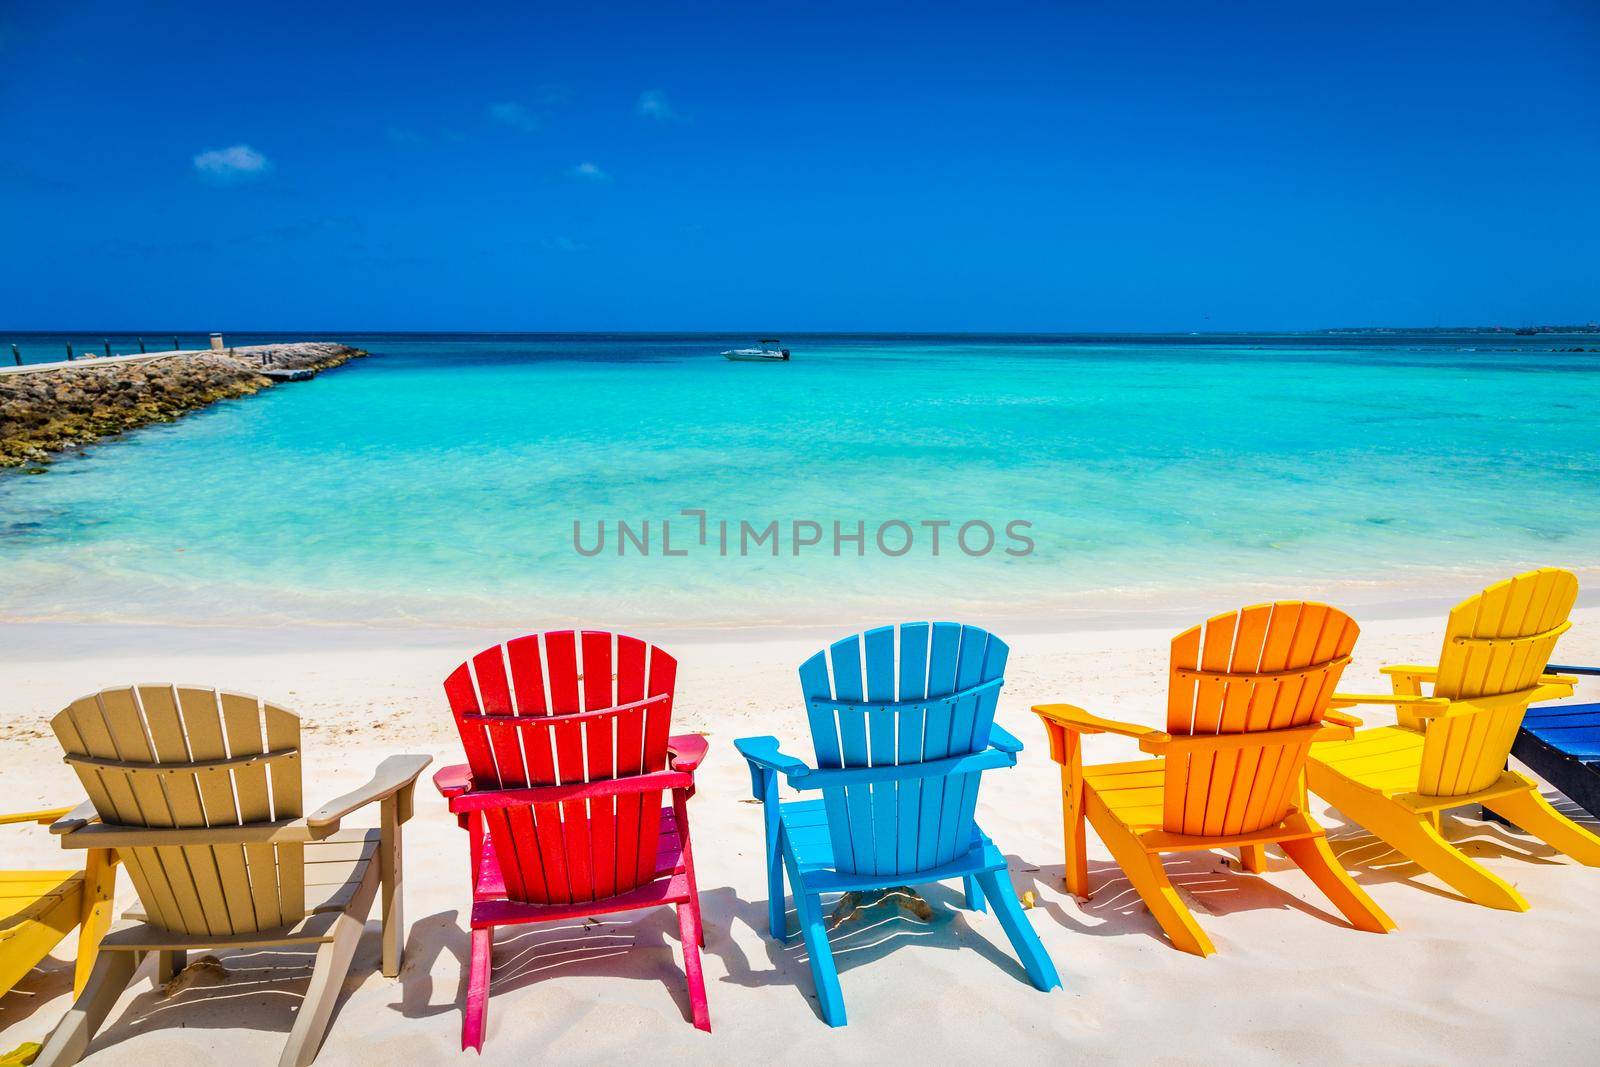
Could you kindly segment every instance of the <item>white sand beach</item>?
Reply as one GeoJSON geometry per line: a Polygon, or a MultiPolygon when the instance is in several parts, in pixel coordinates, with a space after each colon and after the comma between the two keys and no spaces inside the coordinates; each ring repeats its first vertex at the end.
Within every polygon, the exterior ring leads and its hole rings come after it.
{"type": "MultiPolygon", "coordinates": [[[[674,916],[665,907],[611,919],[502,933],[498,938],[484,1062],[599,1063],[645,1054],[657,1062],[880,1061],[887,1050],[928,1063],[967,1062],[994,1055],[1121,1062],[1587,1062],[1598,1031],[1591,994],[1600,982],[1600,929],[1592,912],[1600,875],[1498,825],[1457,817],[1447,833],[1530,898],[1529,914],[1497,912],[1464,901],[1333,812],[1317,807],[1340,856],[1401,927],[1387,937],[1354,931],[1281,855],[1264,877],[1246,874],[1221,853],[1169,858],[1169,866],[1220,952],[1205,960],[1173,950],[1090,831],[1092,900],[1078,901],[1063,890],[1058,777],[1029,704],[1066,699],[1108,716],[1155,724],[1161,717],[1169,629],[1017,634],[998,720],[1029,745],[1016,769],[985,776],[979,820],[1009,858],[1017,889],[1038,894],[1030,919],[1059,968],[1065,988],[1045,995],[1028,985],[993,915],[961,911],[958,885],[928,887],[933,922],[876,911],[834,934],[850,1026],[835,1031],[820,1020],[801,943],[779,946],[766,937],[759,815],[732,738],[772,732],[797,754],[812,754],[796,698],[795,666],[833,633],[738,642],[701,635],[644,633],[681,659],[674,730],[706,732],[712,744],[690,807],[706,926],[705,966],[713,1033],[690,1026],[674,916]]],[[[115,683],[189,681],[260,694],[299,712],[305,721],[307,801],[330,798],[359,783],[385,754],[429,752],[438,767],[461,759],[439,682],[465,656],[509,634],[203,630],[15,625],[0,628],[0,685],[9,706],[0,734],[0,795],[9,811],[77,802],[80,793],[49,732],[47,718],[74,697],[115,683]]],[[[376,918],[368,926],[320,1063],[442,1062],[459,1057],[468,892],[465,840],[426,781],[405,840],[407,955],[399,981],[379,976],[376,918]]],[[[166,998],[141,974],[93,1043],[88,1063],[274,1064],[307,980],[309,955],[239,953],[222,956],[226,980],[200,974],[189,988],[166,998]]],[[[70,1002],[70,941],[0,1002],[0,1051],[43,1037],[70,1002]]],[[[1367,622],[1342,689],[1382,691],[1379,665],[1435,656],[1443,614],[1367,622]]],[[[5,828],[5,864],[70,865],[43,828],[5,828]]],[[[1567,661],[1600,661],[1600,608],[1581,608],[1557,655],[1567,661]]],[[[1127,758],[1132,743],[1101,735],[1087,740],[1088,761],[1127,758]]],[[[125,875],[118,886],[118,910],[136,900],[125,875]]],[[[1385,709],[1368,708],[1369,723],[1391,721],[1385,709]]]]}

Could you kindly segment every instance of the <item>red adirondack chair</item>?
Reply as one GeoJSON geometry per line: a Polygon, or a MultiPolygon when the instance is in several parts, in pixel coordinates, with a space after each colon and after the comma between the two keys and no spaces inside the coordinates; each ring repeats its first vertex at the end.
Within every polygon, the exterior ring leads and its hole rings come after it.
{"type": "Polygon", "coordinates": [[[637,639],[612,633],[559,631],[526,636],[489,648],[456,669],[443,683],[469,763],[441,769],[434,782],[469,835],[473,894],[470,970],[461,1046],[482,1051],[494,927],[563,920],[661,905],[677,907],[694,1026],[710,1031],[699,951],[703,938],[686,808],[707,743],[701,735],[668,736],[676,668],[674,657],[637,639]]]}

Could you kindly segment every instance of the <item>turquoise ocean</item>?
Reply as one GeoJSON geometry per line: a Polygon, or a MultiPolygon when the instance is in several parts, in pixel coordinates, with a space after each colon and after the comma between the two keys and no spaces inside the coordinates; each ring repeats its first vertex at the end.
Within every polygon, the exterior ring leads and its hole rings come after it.
{"type": "MultiPolygon", "coordinates": [[[[1600,559],[1600,357],[1600,336],[1427,334],[1053,337],[791,336],[789,364],[728,363],[718,352],[751,343],[745,336],[327,335],[373,353],[343,368],[63,456],[40,472],[0,472],[0,618],[235,625],[320,623],[535,628],[565,624],[733,627],[841,624],[934,615],[1078,626],[1155,611],[1222,610],[1239,599],[1316,595],[1355,607],[1458,598],[1484,578],[1529,564],[1562,564],[1587,574],[1600,559]]],[[[21,337],[25,359],[54,358],[66,337],[21,337]]],[[[229,335],[237,345],[292,338],[229,335]]],[[[79,337],[79,350],[101,348],[99,334],[79,337]]]]}

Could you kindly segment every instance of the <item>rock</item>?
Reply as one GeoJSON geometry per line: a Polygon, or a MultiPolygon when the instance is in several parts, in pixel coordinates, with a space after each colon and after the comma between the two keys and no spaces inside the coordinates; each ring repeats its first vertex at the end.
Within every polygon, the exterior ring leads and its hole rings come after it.
{"type": "Polygon", "coordinates": [[[324,342],[240,347],[223,352],[183,352],[142,360],[97,364],[93,359],[44,370],[0,374],[0,468],[48,461],[50,454],[152,423],[169,422],[216,401],[250,395],[273,385],[266,372],[310,375],[368,353],[348,346],[324,342]]]}

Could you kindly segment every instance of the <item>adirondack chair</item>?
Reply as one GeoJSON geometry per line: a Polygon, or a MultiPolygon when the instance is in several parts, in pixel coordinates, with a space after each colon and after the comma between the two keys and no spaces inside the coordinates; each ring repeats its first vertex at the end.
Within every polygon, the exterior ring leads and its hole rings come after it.
{"type": "Polygon", "coordinates": [[[954,623],[907,623],[898,628],[882,627],[837,642],[804,662],[799,672],[816,754],[816,768],[781,752],[774,736],[738,739],[735,744],[750,766],[754,796],[764,804],[770,933],[781,942],[788,938],[785,871],[791,884],[824,1020],[833,1026],[845,1026],[847,1017],[821,907],[820,894],[920,884],[962,877],[969,908],[982,911],[987,897],[1034,987],[1048,992],[1060,985],[1058,973],[1021,908],[1003,856],[974,821],[981,772],[1014,765],[1023,745],[993,721],[1009,646],[984,630],[954,623]],[[821,799],[779,802],[778,776],[796,790],[821,792],[821,799]]]}
{"type": "Polygon", "coordinates": [[[1237,847],[1246,870],[1264,871],[1264,846],[1275,843],[1323,891],[1356,929],[1382,933],[1394,929],[1394,924],[1340,866],[1301,799],[1301,772],[1311,745],[1351,735],[1350,726],[1327,705],[1359,633],[1355,622],[1338,610],[1315,603],[1277,601],[1219,615],[1178,635],[1172,642],[1166,731],[1104,719],[1065,703],[1036,706],[1061,771],[1067,888],[1079,897],[1089,897],[1085,828],[1087,818],[1175,947],[1205,957],[1216,950],[1167,877],[1161,854],[1237,847]],[[1159,758],[1088,766],[1082,763],[1082,735],[1112,733],[1138,739],[1140,749],[1159,758]]]}
{"type": "MultiPolygon", "coordinates": [[[[115,853],[106,849],[88,850],[83,868],[72,870],[0,870],[0,996],[46,957],[73,928],[79,928],[73,992],[82,992],[111,918],[115,879],[115,853]]],[[[70,812],[70,807],[0,815],[0,825],[31,823],[49,824],[70,812]]]]}
{"type": "Polygon", "coordinates": [[[426,756],[393,756],[382,762],[369,783],[305,815],[302,804],[299,717],[251,696],[185,686],[143,685],[108,689],[79,699],[52,719],[52,727],[90,800],[51,826],[66,849],[115,850],[130,875],[143,907],[105,936],[87,983],[38,1056],[41,1067],[75,1063],[147,954],[155,953],[158,984],[182,970],[187,952],[278,946],[316,947],[311,980],[279,1062],[282,1067],[302,1067],[314,1060],[375,896],[383,897],[382,974],[397,977],[401,962],[401,824],[411,817],[414,781],[431,760],[426,756]],[[342,818],[373,802],[380,804],[380,828],[340,830],[342,818]]]}
{"type": "Polygon", "coordinates": [[[1394,694],[1336,694],[1333,706],[1392,705],[1397,709],[1397,725],[1359,731],[1351,741],[1323,747],[1308,763],[1308,786],[1336,808],[1474,902],[1506,910],[1526,911],[1530,905],[1515,888],[1466,856],[1442,835],[1441,814],[1455,807],[1482,804],[1581,863],[1600,867],[1600,838],[1561,815],[1544,800],[1533,780],[1505,766],[1528,704],[1572,694],[1572,679],[1545,674],[1557,638],[1569,628],[1568,616],[1577,594],[1577,579],[1568,571],[1543,568],[1502,581],[1457,605],[1449,615],[1438,667],[1404,665],[1382,668],[1391,677],[1394,694]],[[1432,695],[1422,695],[1422,685],[1432,682],[1432,695]]]}
{"type": "MultiPolygon", "coordinates": [[[[1528,708],[1510,753],[1593,816],[1600,818],[1600,703],[1549,704],[1528,708]]],[[[1552,675],[1577,676],[1600,676],[1600,667],[1550,664],[1547,670],[1552,675]]]]}
{"type": "Polygon", "coordinates": [[[694,773],[708,748],[703,736],[668,736],[677,664],[670,655],[633,637],[597,631],[562,631],[522,637],[483,651],[458,667],[443,684],[469,763],[441,769],[434,782],[469,835],[473,898],[469,974],[461,1047],[481,1051],[485,1032],[493,934],[496,927],[557,921],[671,904],[677,911],[694,1027],[711,1030],[699,950],[704,941],[685,804],[694,791],[694,773]]]}

